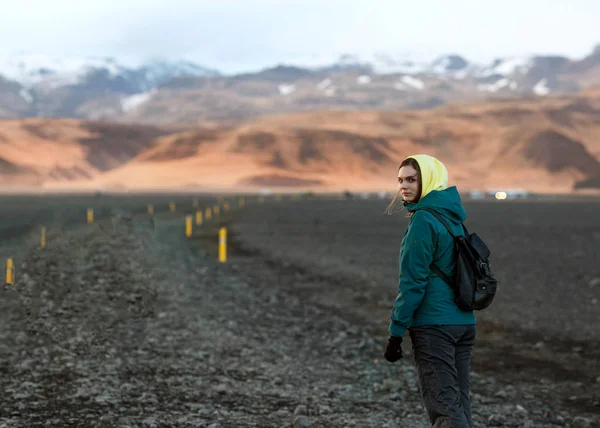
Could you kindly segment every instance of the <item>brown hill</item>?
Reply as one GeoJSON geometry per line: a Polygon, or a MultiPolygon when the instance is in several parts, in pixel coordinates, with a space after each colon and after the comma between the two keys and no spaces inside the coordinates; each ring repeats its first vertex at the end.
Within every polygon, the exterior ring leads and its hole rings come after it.
{"type": "Polygon", "coordinates": [[[517,187],[546,192],[567,192],[577,186],[593,185],[600,172],[600,97],[596,89],[584,94],[515,101],[477,103],[449,106],[431,111],[367,112],[328,111],[266,117],[228,130],[192,131],[163,137],[132,161],[94,180],[95,185],[126,183],[134,187],[151,185],[171,187],[239,188],[286,187],[325,189],[388,189],[394,186],[397,164],[409,153],[428,153],[438,156],[448,164],[453,182],[465,188],[517,187]]]}
{"type": "Polygon", "coordinates": [[[53,183],[87,181],[132,159],[141,151],[151,144],[154,138],[166,132],[150,126],[136,126],[96,122],[82,121],[71,119],[24,119],[20,120],[0,120],[0,183],[5,190],[21,186],[41,187],[53,183]]]}
{"type": "MultiPolygon", "coordinates": [[[[353,189],[359,190],[394,189],[397,164],[408,154],[426,153],[438,156],[449,166],[452,182],[464,189],[506,187],[518,187],[540,192],[568,192],[575,188],[598,187],[600,180],[600,90],[596,88],[583,93],[552,97],[454,105],[428,111],[370,112],[325,111],[263,117],[234,127],[194,130],[163,135],[154,128],[130,128],[104,124],[104,133],[96,131],[96,142],[90,145],[90,125],[68,121],[49,121],[35,129],[49,138],[39,140],[41,148],[51,138],[55,152],[40,158],[38,163],[20,162],[16,157],[4,158],[11,166],[0,166],[1,177],[10,177],[4,170],[25,169],[11,174],[31,177],[34,170],[39,183],[51,188],[120,188],[139,189],[256,190],[261,188],[330,190],[353,189]],[[117,130],[122,142],[117,142],[107,129],[117,130]],[[66,181],[65,168],[72,176],[66,181]]],[[[0,129],[0,144],[12,144],[2,142],[3,125],[0,129]]],[[[17,127],[24,128],[22,120],[17,127]]]]}

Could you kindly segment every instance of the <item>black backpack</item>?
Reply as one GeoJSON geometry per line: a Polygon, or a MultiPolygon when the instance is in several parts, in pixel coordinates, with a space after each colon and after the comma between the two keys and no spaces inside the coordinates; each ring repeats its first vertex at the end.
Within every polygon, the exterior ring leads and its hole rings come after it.
{"type": "Polygon", "coordinates": [[[468,311],[485,309],[491,304],[495,296],[497,287],[497,280],[492,272],[489,260],[490,250],[476,233],[470,234],[464,224],[462,224],[466,236],[455,236],[443,216],[434,210],[426,208],[419,208],[431,213],[442,223],[453,237],[456,254],[456,268],[452,279],[433,263],[429,267],[453,289],[455,296],[455,302],[460,309],[468,311]]]}

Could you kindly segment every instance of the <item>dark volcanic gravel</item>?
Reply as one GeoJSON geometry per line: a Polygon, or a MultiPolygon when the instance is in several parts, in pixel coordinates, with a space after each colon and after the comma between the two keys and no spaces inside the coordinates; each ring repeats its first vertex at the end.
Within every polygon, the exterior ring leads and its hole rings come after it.
{"type": "Polygon", "coordinates": [[[373,340],[358,327],[272,287],[263,288],[244,280],[202,253],[182,237],[181,220],[158,220],[154,231],[144,222],[134,225],[120,219],[57,237],[44,251],[34,250],[21,268],[18,284],[2,291],[1,355],[2,403],[0,410],[0,427],[185,427],[271,427],[294,426],[338,427],[395,427],[404,422],[416,427],[425,427],[416,396],[406,393],[417,389],[414,369],[406,365],[388,366],[374,359],[379,353],[373,340]]]}
{"type": "MultiPolygon", "coordinates": [[[[478,314],[478,343],[474,353],[473,365],[475,372],[492,376],[520,392],[521,397],[533,397],[555,409],[567,409],[575,414],[600,414],[600,310],[600,272],[598,263],[600,202],[505,201],[501,202],[474,201],[465,203],[468,214],[467,226],[482,236],[492,249],[494,266],[500,281],[500,292],[491,308],[478,314]]],[[[281,285],[288,284],[281,274],[299,272],[319,279],[320,286],[288,287],[291,291],[369,329],[382,342],[385,337],[391,305],[397,292],[399,242],[408,222],[404,211],[391,216],[381,215],[387,203],[379,200],[356,201],[336,200],[287,201],[253,205],[235,214],[233,239],[238,254],[253,261],[246,269],[260,273],[266,265],[279,272],[281,285]]]]}
{"type": "MultiPolygon", "coordinates": [[[[493,265],[500,282],[499,295],[489,310],[479,312],[477,318],[567,339],[600,342],[600,200],[592,201],[467,201],[465,205],[468,216],[466,223],[471,232],[477,232],[491,248],[493,265]]],[[[397,291],[398,257],[400,242],[407,225],[406,211],[389,216],[383,214],[387,200],[329,200],[269,202],[265,205],[255,204],[237,213],[234,228],[243,238],[246,247],[252,247],[306,267],[313,267],[327,274],[365,279],[386,293],[382,298],[391,303],[397,291]]]]}
{"type": "MultiPolygon", "coordinates": [[[[273,427],[428,427],[419,398],[411,356],[394,365],[381,360],[390,301],[388,286],[350,270],[343,276],[331,267],[309,264],[301,265],[288,246],[269,247],[291,222],[282,210],[268,228],[263,223],[273,211],[252,205],[235,215],[234,228],[245,237],[230,235],[237,242],[226,266],[215,262],[217,222],[213,221],[195,233],[195,239],[184,239],[181,215],[165,215],[157,217],[154,229],[144,216],[131,219],[127,213],[99,223],[54,236],[45,250],[30,250],[13,286],[5,286],[0,295],[0,427],[273,427]]],[[[538,427],[597,427],[597,384],[583,368],[593,367],[585,346],[576,352],[559,348],[556,355],[579,355],[580,374],[560,361],[531,372],[531,365],[540,363],[539,355],[554,348],[544,340],[514,354],[518,359],[529,352],[533,363],[509,368],[510,358],[498,358],[498,370],[482,367],[474,372],[472,382],[475,426],[538,427]]],[[[515,333],[482,326],[483,358],[516,350],[502,342],[515,333]]],[[[335,254],[334,238],[321,241],[330,252],[313,247],[313,255],[335,254]]],[[[363,230],[358,242],[367,243],[373,234],[363,230]]],[[[312,233],[292,226],[289,235],[312,233]]],[[[319,209],[307,201],[296,204],[309,204],[309,213],[319,209]]],[[[361,252],[371,257],[380,247],[361,252]]],[[[393,241],[395,236],[388,233],[385,240],[393,241]]],[[[317,228],[325,224],[321,215],[317,228]]]]}

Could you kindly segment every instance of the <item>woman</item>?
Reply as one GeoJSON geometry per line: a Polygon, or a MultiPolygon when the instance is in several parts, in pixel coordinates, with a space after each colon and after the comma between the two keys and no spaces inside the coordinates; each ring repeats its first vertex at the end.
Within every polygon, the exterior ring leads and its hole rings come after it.
{"type": "Polygon", "coordinates": [[[394,362],[402,358],[402,338],[407,328],[410,333],[416,365],[418,370],[420,390],[432,427],[472,428],[469,392],[469,376],[471,355],[476,333],[473,311],[463,311],[455,305],[453,289],[429,268],[433,262],[447,275],[452,275],[455,263],[454,239],[437,218],[422,208],[432,209],[443,215],[456,235],[464,235],[462,224],[466,217],[456,186],[448,187],[448,173],[446,167],[436,158],[426,155],[415,155],[405,159],[400,166],[398,173],[399,190],[386,211],[391,214],[396,199],[401,195],[410,217],[410,223],[401,243],[399,292],[393,306],[385,357],[388,361],[394,362]]]}

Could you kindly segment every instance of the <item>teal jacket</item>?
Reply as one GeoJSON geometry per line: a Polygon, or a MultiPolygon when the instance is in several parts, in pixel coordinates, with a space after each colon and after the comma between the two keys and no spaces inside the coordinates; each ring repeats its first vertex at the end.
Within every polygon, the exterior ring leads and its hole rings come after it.
{"type": "Polygon", "coordinates": [[[452,275],[455,263],[455,254],[453,238],[441,222],[429,212],[416,209],[426,207],[435,210],[447,219],[455,235],[465,235],[461,224],[467,218],[457,188],[453,186],[441,191],[431,191],[415,204],[406,204],[407,210],[413,214],[401,244],[400,261],[399,292],[392,309],[389,331],[390,336],[402,337],[406,329],[413,326],[438,325],[464,325],[476,323],[473,312],[460,310],[454,302],[454,293],[448,284],[430,269],[430,265],[433,261],[445,274],[452,275]]]}

